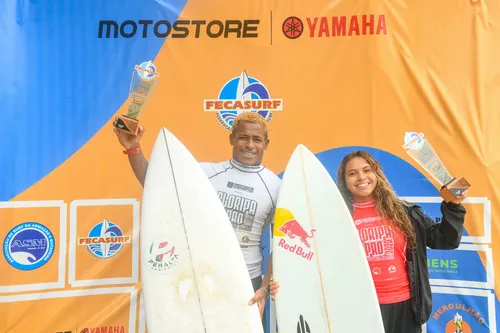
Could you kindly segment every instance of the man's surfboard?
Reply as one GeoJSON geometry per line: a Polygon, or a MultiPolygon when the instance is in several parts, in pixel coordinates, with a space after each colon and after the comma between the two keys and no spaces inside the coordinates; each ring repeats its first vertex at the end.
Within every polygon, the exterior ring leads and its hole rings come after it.
{"type": "Polygon", "coordinates": [[[226,212],[209,180],[195,159],[182,143],[167,130],[162,128],[153,147],[145,181],[142,206],[142,219],[140,233],[141,269],[147,328],[149,333],[236,333],[259,333],[263,332],[257,305],[249,306],[248,302],[254,294],[253,289],[243,256],[226,212]]]}
{"type": "Polygon", "coordinates": [[[278,198],[273,233],[273,278],[280,283],[280,289],[276,297],[276,310],[278,329],[279,333],[336,333],[341,332],[364,333],[384,333],[380,310],[374,285],[365,253],[350,213],[334,181],[319,160],[304,145],[298,145],[291,156],[284,173],[278,198]]]}

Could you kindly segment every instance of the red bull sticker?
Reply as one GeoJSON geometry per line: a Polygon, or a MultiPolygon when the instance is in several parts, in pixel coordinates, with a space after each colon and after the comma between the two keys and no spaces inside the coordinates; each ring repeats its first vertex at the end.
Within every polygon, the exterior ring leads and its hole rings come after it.
{"type": "Polygon", "coordinates": [[[278,246],[302,258],[311,261],[315,252],[311,248],[311,240],[316,229],[313,229],[309,231],[305,229],[289,210],[285,208],[277,208],[276,213],[273,233],[275,237],[279,237],[278,246]]]}

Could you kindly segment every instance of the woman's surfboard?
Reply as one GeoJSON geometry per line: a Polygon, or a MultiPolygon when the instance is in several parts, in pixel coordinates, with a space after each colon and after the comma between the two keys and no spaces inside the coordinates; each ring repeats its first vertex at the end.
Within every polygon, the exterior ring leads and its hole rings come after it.
{"type": "Polygon", "coordinates": [[[340,332],[365,333],[384,333],[380,310],[374,285],[365,253],[350,213],[334,181],[319,160],[304,145],[298,145],[287,164],[279,194],[273,232],[273,278],[280,283],[280,289],[276,297],[276,310],[278,329],[280,333],[336,333],[340,332]]]}
{"type": "Polygon", "coordinates": [[[141,269],[147,328],[149,333],[259,333],[263,331],[257,305],[249,306],[248,302],[254,294],[253,289],[244,259],[227,214],[218,196],[207,177],[195,159],[179,140],[166,129],[162,128],[153,147],[145,181],[142,206],[142,219],[140,233],[141,269]]]}

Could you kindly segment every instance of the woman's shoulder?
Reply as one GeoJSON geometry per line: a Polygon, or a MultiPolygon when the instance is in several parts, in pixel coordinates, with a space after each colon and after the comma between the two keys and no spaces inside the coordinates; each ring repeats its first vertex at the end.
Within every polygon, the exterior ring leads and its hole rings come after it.
{"type": "Polygon", "coordinates": [[[422,207],[417,204],[402,199],[401,201],[401,205],[402,205],[405,211],[410,218],[411,219],[417,219],[423,215],[422,207]]]}

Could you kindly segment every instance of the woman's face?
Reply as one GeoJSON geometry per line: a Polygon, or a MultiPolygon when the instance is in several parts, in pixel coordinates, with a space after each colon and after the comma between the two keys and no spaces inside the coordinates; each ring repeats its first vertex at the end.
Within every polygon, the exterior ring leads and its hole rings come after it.
{"type": "Polygon", "coordinates": [[[376,175],[372,168],[363,157],[354,157],[346,163],[345,174],[345,180],[347,188],[351,193],[354,201],[359,202],[374,200],[373,191],[375,190],[377,183],[376,175]]]}

